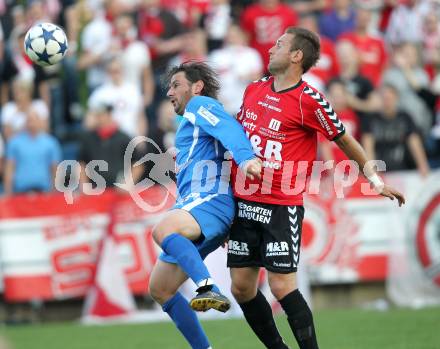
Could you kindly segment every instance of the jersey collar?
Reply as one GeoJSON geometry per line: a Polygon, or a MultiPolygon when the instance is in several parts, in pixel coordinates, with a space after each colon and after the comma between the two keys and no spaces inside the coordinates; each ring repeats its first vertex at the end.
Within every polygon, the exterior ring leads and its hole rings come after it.
{"type": "Polygon", "coordinates": [[[293,86],[283,90],[277,91],[275,91],[274,86],[274,78],[273,80],[272,78],[271,87],[272,92],[277,93],[285,93],[295,89],[299,87],[303,82],[302,78],[298,83],[293,86]]]}

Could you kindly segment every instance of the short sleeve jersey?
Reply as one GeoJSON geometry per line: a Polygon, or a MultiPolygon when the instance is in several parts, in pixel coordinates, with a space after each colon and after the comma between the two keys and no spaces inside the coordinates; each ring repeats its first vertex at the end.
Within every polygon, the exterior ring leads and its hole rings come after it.
{"type": "Polygon", "coordinates": [[[335,140],[346,132],[344,126],[324,96],[315,89],[303,81],[286,90],[275,92],[273,85],[273,77],[268,77],[249,85],[244,94],[242,106],[237,118],[244,128],[256,153],[263,161],[264,172],[261,180],[253,180],[245,179],[234,167],[233,174],[233,186],[235,196],[246,200],[267,203],[283,205],[303,205],[302,193],[305,189],[305,184],[310,175],[313,163],[316,159],[317,147],[317,134],[321,132],[328,140],[335,140]]]}

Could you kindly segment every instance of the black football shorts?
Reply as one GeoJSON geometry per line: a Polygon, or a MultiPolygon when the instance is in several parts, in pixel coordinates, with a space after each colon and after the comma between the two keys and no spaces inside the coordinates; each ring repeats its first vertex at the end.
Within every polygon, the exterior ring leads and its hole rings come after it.
{"type": "Polygon", "coordinates": [[[235,218],[231,228],[228,244],[228,256],[227,263],[228,267],[236,268],[245,267],[264,267],[270,271],[280,273],[287,273],[296,272],[299,261],[301,237],[302,223],[304,215],[304,206],[289,206],[252,202],[240,199],[236,199],[236,203],[237,209],[235,218]]]}

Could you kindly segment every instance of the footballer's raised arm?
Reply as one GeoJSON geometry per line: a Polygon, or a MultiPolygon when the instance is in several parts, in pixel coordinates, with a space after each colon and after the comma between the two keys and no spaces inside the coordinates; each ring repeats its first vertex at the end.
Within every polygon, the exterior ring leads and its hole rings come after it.
{"type": "Polygon", "coordinates": [[[219,102],[209,97],[198,96],[191,99],[187,106],[183,116],[196,126],[198,126],[210,135],[220,141],[225,148],[233,154],[233,157],[237,164],[243,165],[245,161],[252,159],[256,157],[250,142],[247,137],[242,127],[235,118],[226,112],[219,102]]]}

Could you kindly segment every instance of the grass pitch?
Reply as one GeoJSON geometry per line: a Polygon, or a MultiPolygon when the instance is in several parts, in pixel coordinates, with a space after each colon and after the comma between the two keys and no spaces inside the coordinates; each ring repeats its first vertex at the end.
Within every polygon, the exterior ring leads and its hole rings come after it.
{"type": "MultiPolygon", "coordinates": [[[[347,310],[328,310],[316,312],[315,319],[321,349],[440,349],[440,307],[421,310],[393,310],[385,312],[367,311],[355,309],[347,310]]],[[[13,349],[185,349],[189,348],[172,324],[167,322],[130,325],[104,326],[83,326],[73,323],[35,325],[16,327],[3,327],[0,333],[7,338],[13,349]]],[[[230,320],[206,321],[203,324],[214,349],[263,349],[243,319],[230,320]]],[[[297,348],[284,317],[278,317],[277,321],[280,331],[292,349],[297,348]]]]}

